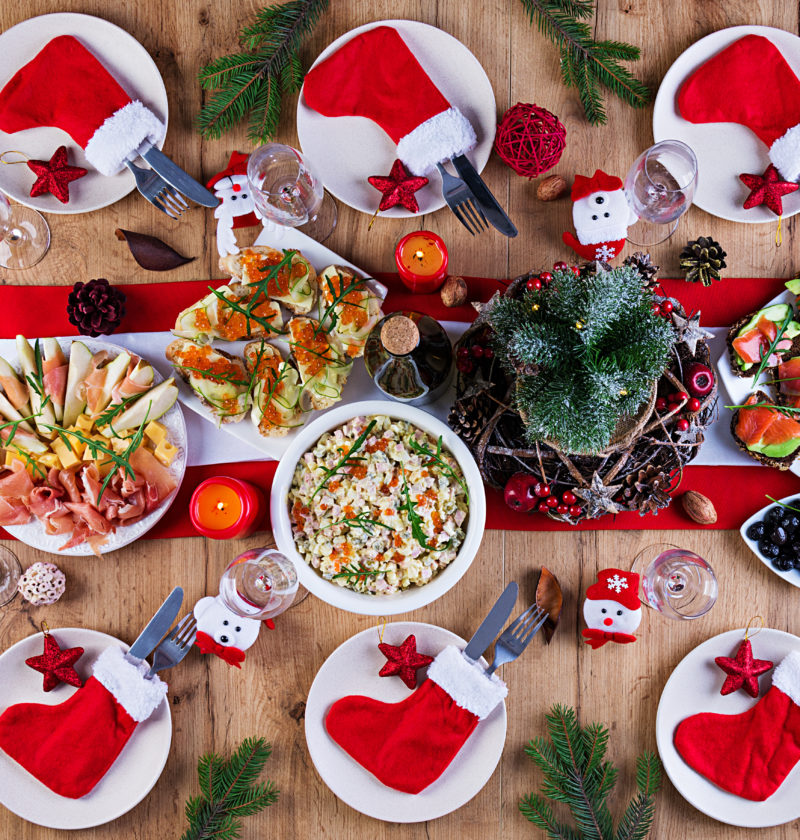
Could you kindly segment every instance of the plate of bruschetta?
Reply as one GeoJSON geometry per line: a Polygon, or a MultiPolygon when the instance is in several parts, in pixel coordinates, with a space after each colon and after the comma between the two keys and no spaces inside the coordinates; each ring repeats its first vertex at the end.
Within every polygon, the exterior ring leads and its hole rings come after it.
{"type": "Polygon", "coordinates": [[[173,377],[165,379],[148,361],[116,345],[97,339],[42,338],[31,341],[22,335],[0,342],[0,444],[0,525],[21,542],[51,553],[84,556],[107,553],[133,542],[153,527],[171,505],[182,482],[187,460],[186,429],[173,377]]]}
{"type": "Polygon", "coordinates": [[[221,259],[219,268],[231,278],[176,315],[173,341],[166,347],[165,356],[175,370],[180,402],[221,428],[278,459],[288,446],[293,433],[316,414],[341,402],[348,381],[358,380],[358,398],[372,385],[361,361],[368,335],[384,315],[381,308],[387,289],[318,243],[294,230],[280,249],[259,243],[221,259]]]}

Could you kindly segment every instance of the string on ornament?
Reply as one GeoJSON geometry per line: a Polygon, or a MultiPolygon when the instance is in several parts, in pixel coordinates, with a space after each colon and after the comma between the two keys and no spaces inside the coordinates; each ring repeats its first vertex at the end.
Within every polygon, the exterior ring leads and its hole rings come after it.
{"type": "Polygon", "coordinates": [[[383,643],[384,630],[385,631],[387,624],[387,620],[385,617],[381,617],[378,626],[378,632],[379,644],[383,643]]]}
{"type": "Polygon", "coordinates": [[[0,163],[7,165],[11,165],[25,163],[31,159],[25,153],[15,150],[8,150],[0,153],[0,163]],[[6,155],[15,155],[13,154],[21,156],[21,160],[5,160],[6,155]]]}
{"type": "Polygon", "coordinates": [[[752,625],[756,620],[760,621],[760,627],[751,635],[754,636],[758,635],[764,627],[765,623],[764,619],[761,615],[757,615],[750,618],[746,626],[745,630],[744,639],[748,640],[750,634],[750,630],[752,625]]]}
{"type": "Polygon", "coordinates": [[[527,103],[517,103],[504,114],[497,128],[494,147],[499,157],[513,170],[520,175],[532,179],[554,167],[560,161],[566,142],[566,129],[557,116],[546,109],[527,103]]]}

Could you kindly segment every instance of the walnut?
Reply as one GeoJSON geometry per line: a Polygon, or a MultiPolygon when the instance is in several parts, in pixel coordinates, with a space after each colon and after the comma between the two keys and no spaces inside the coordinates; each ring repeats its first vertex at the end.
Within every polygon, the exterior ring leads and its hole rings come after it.
{"type": "Polygon", "coordinates": [[[467,285],[463,277],[450,275],[446,280],[440,291],[441,298],[443,303],[446,307],[454,307],[463,305],[467,301],[468,293],[467,285]]]}
{"type": "Polygon", "coordinates": [[[567,181],[560,175],[551,175],[540,182],[537,187],[536,194],[538,199],[542,201],[551,201],[560,197],[567,189],[567,181]]]}

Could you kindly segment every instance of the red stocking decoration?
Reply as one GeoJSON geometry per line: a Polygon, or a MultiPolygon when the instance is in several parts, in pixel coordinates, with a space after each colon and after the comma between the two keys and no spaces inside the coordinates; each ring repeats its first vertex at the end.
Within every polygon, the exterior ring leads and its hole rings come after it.
{"type": "Polygon", "coordinates": [[[388,704],[363,696],[348,696],[339,700],[330,708],[325,722],[328,733],[355,760],[387,786],[411,794],[419,793],[436,780],[449,765],[480,721],[488,716],[507,694],[506,685],[495,676],[489,680],[480,666],[470,664],[455,647],[449,646],[440,653],[429,667],[427,680],[411,695],[400,703],[388,704]]]}
{"type": "Polygon", "coordinates": [[[738,716],[709,713],[697,714],[683,720],[676,729],[674,740],[677,751],[693,769],[723,789],[748,800],[763,801],[775,792],[800,758],[800,651],[794,651],[785,657],[774,673],[772,687],[753,707],[738,716]]]}

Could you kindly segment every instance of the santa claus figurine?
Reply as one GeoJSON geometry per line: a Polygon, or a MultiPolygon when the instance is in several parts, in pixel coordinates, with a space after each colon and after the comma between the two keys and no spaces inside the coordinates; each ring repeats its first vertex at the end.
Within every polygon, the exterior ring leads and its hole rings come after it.
{"type": "Polygon", "coordinates": [[[598,169],[591,178],[579,175],[575,177],[571,194],[573,205],[573,222],[578,237],[567,231],[562,236],[563,242],[585,259],[607,262],[619,255],[625,243],[628,226],[636,222],[638,218],[627,202],[621,178],[611,176],[598,169]]]}
{"type": "Polygon", "coordinates": [[[638,592],[639,584],[639,574],[612,568],[600,571],[598,575],[598,581],[587,589],[583,612],[587,627],[581,632],[587,642],[595,650],[609,642],[624,644],[637,640],[633,634],[640,624],[642,613],[638,592]]]}
{"type": "Polygon", "coordinates": [[[208,181],[207,186],[220,201],[213,214],[217,220],[217,246],[221,258],[239,252],[234,229],[258,225],[261,218],[254,203],[246,174],[248,155],[237,152],[232,152],[228,167],[215,175],[208,181]]]}

